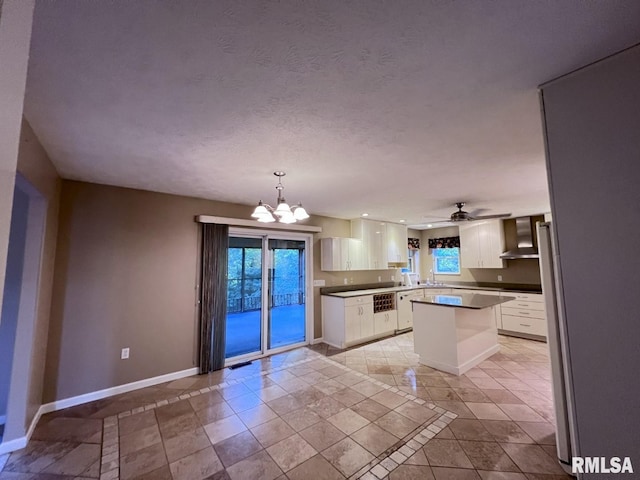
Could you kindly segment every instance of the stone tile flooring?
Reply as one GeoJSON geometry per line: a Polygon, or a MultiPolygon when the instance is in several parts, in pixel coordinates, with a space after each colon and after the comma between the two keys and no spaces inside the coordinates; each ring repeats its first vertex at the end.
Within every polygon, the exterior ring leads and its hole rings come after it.
{"type": "Polygon", "coordinates": [[[412,332],[342,352],[322,344],[269,357],[234,370],[226,369],[209,375],[189,377],[49,414],[42,417],[26,449],[0,457],[0,480],[112,479],[170,480],[197,479],[412,479],[553,480],[567,478],[555,459],[553,416],[546,343],[500,336],[501,351],[460,378],[419,364],[413,350],[412,332]]]}

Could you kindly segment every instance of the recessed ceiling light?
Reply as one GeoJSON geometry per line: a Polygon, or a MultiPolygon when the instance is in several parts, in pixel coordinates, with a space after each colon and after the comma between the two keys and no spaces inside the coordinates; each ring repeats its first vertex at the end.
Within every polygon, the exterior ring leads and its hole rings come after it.
{"type": "Polygon", "coordinates": [[[363,217],[367,217],[370,215],[367,213],[362,213],[361,216],[363,217]]]}

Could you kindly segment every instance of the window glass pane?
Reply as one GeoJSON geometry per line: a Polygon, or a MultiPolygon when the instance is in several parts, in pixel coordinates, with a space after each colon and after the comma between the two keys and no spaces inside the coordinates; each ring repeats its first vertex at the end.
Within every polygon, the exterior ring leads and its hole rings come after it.
{"type": "Polygon", "coordinates": [[[432,251],[434,268],[434,273],[439,274],[460,274],[459,248],[437,248],[432,251]]]}

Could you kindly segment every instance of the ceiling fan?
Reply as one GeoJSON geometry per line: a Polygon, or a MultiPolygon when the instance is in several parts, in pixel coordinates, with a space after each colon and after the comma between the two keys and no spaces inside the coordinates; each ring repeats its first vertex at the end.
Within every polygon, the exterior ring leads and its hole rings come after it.
{"type": "Polygon", "coordinates": [[[450,216],[449,220],[443,220],[430,223],[444,223],[470,221],[501,218],[509,217],[512,213],[508,213],[489,215],[478,215],[478,213],[486,209],[476,209],[470,213],[461,209],[465,206],[465,202],[456,202],[455,205],[458,209],[457,211],[453,212],[450,216]]]}

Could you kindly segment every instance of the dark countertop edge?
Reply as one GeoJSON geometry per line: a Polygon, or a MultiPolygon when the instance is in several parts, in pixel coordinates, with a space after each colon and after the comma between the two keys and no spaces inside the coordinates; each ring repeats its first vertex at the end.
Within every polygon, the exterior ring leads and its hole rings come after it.
{"type": "Polygon", "coordinates": [[[365,290],[370,290],[382,288],[395,288],[399,286],[396,282],[380,282],[376,283],[360,284],[352,285],[354,284],[323,287],[320,288],[320,295],[330,295],[334,293],[343,293],[352,291],[365,290]]]}
{"type": "Polygon", "coordinates": [[[478,295],[487,298],[494,299],[498,298],[500,300],[492,302],[493,303],[489,305],[476,306],[470,305],[458,305],[447,303],[442,303],[430,301],[425,298],[419,299],[411,300],[412,303],[417,303],[427,305],[437,306],[444,307],[450,307],[471,309],[478,310],[495,306],[515,299],[515,297],[503,300],[501,297],[497,297],[488,295],[476,294],[470,294],[473,295],[478,295]]]}
{"type": "Polygon", "coordinates": [[[336,294],[363,290],[362,295],[370,295],[365,290],[391,289],[400,288],[407,291],[419,289],[444,288],[474,289],[492,291],[501,291],[519,293],[527,293],[542,294],[542,289],[541,285],[531,284],[520,284],[480,283],[476,284],[463,282],[438,285],[432,285],[422,284],[409,287],[402,287],[392,282],[383,282],[379,283],[343,286],[323,287],[319,290],[321,295],[336,296],[341,296],[336,294]]]}
{"type": "Polygon", "coordinates": [[[471,282],[452,282],[445,285],[452,288],[486,289],[488,290],[511,291],[521,293],[542,293],[542,286],[539,284],[528,284],[496,282],[479,282],[475,283],[471,282]]]}

